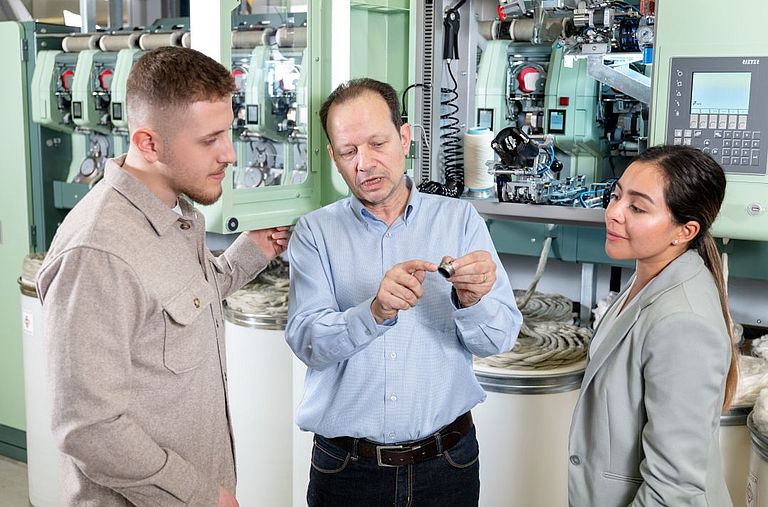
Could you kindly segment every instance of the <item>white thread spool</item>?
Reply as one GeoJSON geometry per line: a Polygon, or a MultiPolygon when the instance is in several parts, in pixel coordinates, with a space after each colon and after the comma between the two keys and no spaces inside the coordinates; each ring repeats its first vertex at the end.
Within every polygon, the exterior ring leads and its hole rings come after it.
{"type": "Polygon", "coordinates": [[[494,152],[491,146],[494,134],[489,128],[474,127],[469,129],[464,136],[464,185],[468,190],[470,197],[486,197],[490,195],[494,185],[494,176],[489,174],[487,162],[494,160],[494,152]]]}

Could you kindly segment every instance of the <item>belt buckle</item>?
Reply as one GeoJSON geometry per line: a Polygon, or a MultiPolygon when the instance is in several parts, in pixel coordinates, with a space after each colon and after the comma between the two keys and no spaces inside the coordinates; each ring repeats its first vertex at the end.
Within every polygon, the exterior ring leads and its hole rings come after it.
{"type": "Polygon", "coordinates": [[[391,450],[402,449],[405,447],[402,445],[391,445],[389,446],[376,446],[376,454],[377,462],[378,466],[385,467],[397,467],[400,465],[395,465],[382,462],[382,458],[381,453],[382,450],[391,450]]]}

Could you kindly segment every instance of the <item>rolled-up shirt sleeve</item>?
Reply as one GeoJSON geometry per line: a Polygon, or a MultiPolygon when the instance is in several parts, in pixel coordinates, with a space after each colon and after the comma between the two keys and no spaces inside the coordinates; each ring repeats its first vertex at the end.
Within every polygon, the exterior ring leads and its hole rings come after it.
{"type": "Polygon", "coordinates": [[[218,485],[177,453],[158,444],[131,416],[129,408],[132,395],[133,368],[131,350],[148,307],[148,298],[138,278],[129,265],[116,256],[96,249],[79,247],[62,253],[44,267],[38,278],[38,291],[43,302],[50,384],[53,397],[52,430],[60,451],[70,456],[83,474],[95,483],[114,490],[136,505],[176,505],[213,506],[218,498],[218,485]]]}

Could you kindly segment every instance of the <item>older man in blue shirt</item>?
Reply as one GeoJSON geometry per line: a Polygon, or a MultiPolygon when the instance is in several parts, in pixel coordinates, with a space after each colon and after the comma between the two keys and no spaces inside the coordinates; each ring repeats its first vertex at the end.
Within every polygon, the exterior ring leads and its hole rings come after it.
{"type": "Polygon", "coordinates": [[[477,506],[479,494],[478,446],[469,410],[486,397],[473,374],[472,355],[488,356],[512,349],[522,321],[510,285],[483,220],[468,202],[420,193],[404,173],[411,128],[400,119],[397,95],[390,85],[369,79],[357,79],[339,86],[324,103],[319,114],[330,142],[328,151],[353,195],[300,218],[289,246],[291,286],[286,341],[308,368],[303,399],[298,409],[297,425],[315,434],[307,499],[310,506],[379,506],[404,505],[477,506]],[[436,261],[451,261],[454,273],[447,279],[438,274],[436,261]]]}

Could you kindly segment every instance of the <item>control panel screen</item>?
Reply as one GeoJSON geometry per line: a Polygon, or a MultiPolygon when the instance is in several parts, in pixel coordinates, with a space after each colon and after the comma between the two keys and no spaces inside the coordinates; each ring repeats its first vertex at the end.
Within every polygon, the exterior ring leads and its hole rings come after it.
{"type": "Polygon", "coordinates": [[[752,72],[694,72],[692,82],[691,114],[738,114],[745,115],[749,113],[750,86],[752,76],[752,72]]]}

